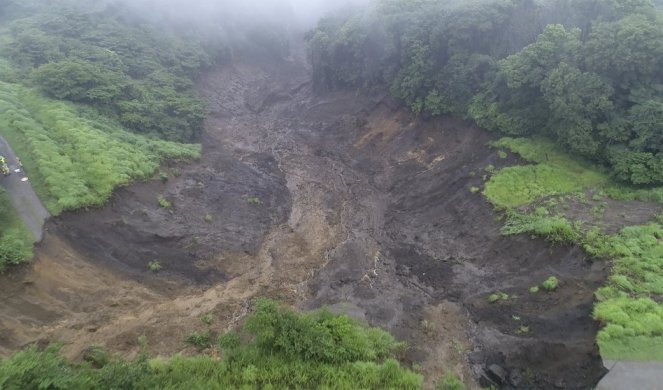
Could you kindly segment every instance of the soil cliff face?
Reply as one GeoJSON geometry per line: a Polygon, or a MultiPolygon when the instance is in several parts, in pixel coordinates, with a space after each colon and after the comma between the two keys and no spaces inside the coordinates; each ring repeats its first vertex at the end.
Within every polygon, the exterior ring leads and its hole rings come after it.
{"type": "Polygon", "coordinates": [[[145,335],[154,355],[188,350],[182,340],[191,332],[207,327],[198,318],[211,312],[217,332],[238,325],[256,296],[270,296],[310,310],[325,305],[382,326],[410,344],[405,358],[419,364],[432,380],[448,369],[505,388],[588,388],[604,373],[594,340],[598,325],[591,319],[593,292],[606,276],[602,264],[589,262],[578,248],[557,246],[527,237],[501,237],[498,216],[480,194],[469,191],[472,186],[481,187],[489,163],[497,167],[509,163],[486,146],[491,135],[467,123],[449,118],[423,121],[395,108],[384,96],[363,96],[347,91],[317,95],[312,93],[305,61],[294,60],[265,65],[244,61],[209,72],[198,85],[210,105],[201,161],[185,166],[162,168],[171,174],[167,182],[155,180],[120,189],[105,208],[65,214],[51,221],[33,265],[1,278],[0,352],[6,354],[34,340],[64,340],[66,353],[76,357],[90,344],[101,344],[130,356],[138,350],[137,336],[145,335]],[[562,281],[557,292],[532,294],[527,291],[553,274],[562,281]],[[156,259],[163,267],[157,274],[148,270],[147,264],[156,259]],[[498,291],[509,297],[491,304],[487,297],[498,291]],[[160,194],[173,203],[171,208],[160,207],[156,199],[160,194]]]}

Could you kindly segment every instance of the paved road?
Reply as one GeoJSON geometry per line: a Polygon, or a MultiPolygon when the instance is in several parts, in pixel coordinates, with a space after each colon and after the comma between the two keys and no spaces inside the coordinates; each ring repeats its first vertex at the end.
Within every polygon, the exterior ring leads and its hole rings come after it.
{"type": "Polygon", "coordinates": [[[663,389],[663,363],[659,362],[649,362],[605,361],[604,364],[610,370],[597,386],[595,390],[625,390],[629,389],[646,390],[658,390],[663,389]]]}
{"type": "Polygon", "coordinates": [[[21,181],[21,179],[26,177],[26,173],[17,165],[16,157],[8,142],[0,135],[0,155],[4,156],[11,171],[11,175],[5,177],[0,174],[0,183],[9,193],[12,203],[25,223],[31,231],[37,242],[42,240],[44,221],[48,218],[49,214],[34,191],[29,181],[21,181]],[[17,169],[21,169],[21,172],[13,172],[17,169]]]}

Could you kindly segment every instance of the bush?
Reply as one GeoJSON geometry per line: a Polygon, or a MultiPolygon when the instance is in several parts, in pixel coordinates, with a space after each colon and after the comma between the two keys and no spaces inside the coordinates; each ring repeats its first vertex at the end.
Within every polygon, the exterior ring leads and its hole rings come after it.
{"type": "Polygon", "coordinates": [[[551,276],[543,282],[542,285],[543,288],[548,291],[552,291],[556,290],[559,284],[559,280],[554,276],[551,276]]]}
{"type": "Polygon", "coordinates": [[[595,295],[598,301],[594,309],[594,317],[605,325],[599,333],[597,339],[603,356],[610,359],[621,358],[654,360],[663,358],[662,350],[656,346],[660,346],[663,341],[663,330],[657,324],[663,323],[663,305],[650,298],[663,293],[663,226],[654,223],[647,225],[624,228],[619,234],[611,236],[603,235],[595,231],[588,233],[585,244],[592,254],[613,259],[612,275],[608,278],[608,284],[597,291],[595,295]]]}
{"type": "Polygon", "coordinates": [[[148,263],[148,269],[153,272],[155,273],[159,272],[162,268],[162,266],[159,261],[155,260],[153,260],[148,263]]]}
{"type": "MultiPolygon", "coordinates": [[[[345,316],[333,315],[326,311],[301,314],[282,308],[270,301],[259,301],[255,312],[247,318],[247,326],[239,332],[247,334],[242,338],[238,332],[230,332],[219,338],[219,346],[223,349],[222,359],[206,356],[185,357],[177,355],[167,360],[161,359],[148,360],[144,353],[131,362],[111,356],[93,367],[86,363],[74,364],[61,357],[54,347],[40,353],[34,346],[0,361],[0,388],[17,389],[47,388],[52,389],[163,389],[252,388],[313,388],[412,389],[420,389],[423,383],[421,376],[403,368],[392,357],[401,346],[382,330],[362,326],[345,316]],[[315,342],[318,335],[322,335],[322,342],[331,349],[328,353],[321,351],[315,342]],[[248,344],[242,344],[241,340],[248,340],[248,344]]],[[[201,348],[209,346],[209,333],[193,333],[187,341],[201,348]]]]}
{"type": "Polygon", "coordinates": [[[211,325],[214,319],[214,317],[210,314],[205,314],[200,318],[203,323],[207,325],[211,325]]]}
{"type": "Polygon", "coordinates": [[[501,292],[497,292],[497,293],[490,294],[488,298],[489,303],[494,303],[498,301],[499,300],[507,300],[509,299],[509,295],[505,293],[501,292]]]}
{"type": "Polygon", "coordinates": [[[249,197],[248,199],[247,197],[247,202],[252,205],[262,205],[262,201],[257,197],[249,197]]]}
{"type": "Polygon", "coordinates": [[[162,195],[159,195],[157,198],[159,206],[163,208],[168,209],[172,208],[172,202],[171,202],[162,195]]]}
{"type": "Polygon", "coordinates": [[[13,207],[10,199],[4,188],[0,187],[0,272],[4,271],[7,266],[20,264],[28,261],[33,257],[32,246],[34,240],[31,233],[23,223],[20,217],[13,207]]]}
{"type": "Polygon", "coordinates": [[[195,332],[188,336],[185,341],[190,344],[199,348],[202,349],[206,348],[210,346],[210,335],[208,331],[203,332],[195,332]]]}
{"type": "Polygon", "coordinates": [[[549,216],[549,213],[543,208],[538,208],[533,214],[524,214],[513,211],[508,211],[506,221],[501,230],[502,235],[511,235],[525,233],[531,233],[545,238],[553,242],[564,242],[573,243],[580,239],[580,235],[576,228],[565,218],[561,216],[549,216]]]}
{"type": "Polygon", "coordinates": [[[457,375],[450,371],[447,371],[443,379],[436,384],[435,390],[465,390],[465,386],[464,384],[457,375]]]}
{"type": "Polygon", "coordinates": [[[246,329],[256,336],[256,346],[266,353],[279,353],[289,358],[301,358],[326,363],[336,363],[380,360],[386,358],[402,345],[394,340],[392,336],[385,332],[375,328],[366,329],[348,317],[334,315],[326,310],[300,315],[292,311],[280,309],[275,302],[266,300],[258,300],[256,312],[246,323],[246,329]]]}

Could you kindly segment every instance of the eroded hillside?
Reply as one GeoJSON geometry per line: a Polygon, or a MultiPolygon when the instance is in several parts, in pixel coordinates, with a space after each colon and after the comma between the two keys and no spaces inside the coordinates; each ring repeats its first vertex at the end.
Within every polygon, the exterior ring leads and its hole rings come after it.
{"type": "Polygon", "coordinates": [[[200,80],[198,88],[210,104],[211,114],[205,125],[202,160],[194,164],[162,168],[170,177],[133,185],[116,192],[109,204],[101,209],[66,213],[50,222],[33,264],[2,278],[0,327],[7,330],[0,339],[3,355],[33,341],[63,340],[66,354],[79,357],[89,345],[100,344],[129,356],[139,351],[138,336],[146,335],[151,353],[164,355],[189,349],[182,341],[192,330],[206,328],[199,318],[210,313],[216,320],[215,329],[229,329],[241,322],[256,296],[274,297],[307,309],[326,305],[383,327],[410,344],[406,359],[419,364],[431,383],[449,367],[468,380],[487,376],[502,385],[585,388],[595,383],[604,371],[595,342],[597,325],[591,318],[593,293],[607,276],[602,262],[591,263],[579,248],[552,245],[526,236],[501,237],[498,216],[483,197],[469,189],[482,183],[485,166],[511,164],[486,145],[490,135],[466,122],[444,118],[425,122],[395,107],[386,96],[365,96],[348,91],[314,95],[305,61],[293,57],[286,62],[262,64],[247,60],[213,69],[200,80]],[[554,273],[564,287],[552,293],[533,295],[527,291],[554,273]],[[509,297],[493,305],[487,298],[498,291],[509,297]],[[148,270],[148,262],[156,260],[163,266],[157,274],[148,270]],[[170,208],[159,204],[158,195],[171,202],[170,208]]]}

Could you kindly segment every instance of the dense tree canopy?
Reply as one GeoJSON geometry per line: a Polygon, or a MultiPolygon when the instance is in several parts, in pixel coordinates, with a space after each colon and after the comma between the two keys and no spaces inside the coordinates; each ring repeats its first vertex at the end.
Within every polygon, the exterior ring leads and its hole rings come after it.
{"type": "Polygon", "coordinates": [[[430,115],[452,114],[470,117],[483,127],[512,135],[544,135],[554,139],[574,153],[609,166],[618,179],[635,184],[663,184],[662,112],[663,103],[663,16],[649,0],[592,0],[530,1],[496,0],[467,2],[422,0],[418,1],[380,0],[376,6],[361,13],[339,14],[323,20],[308,37],[314,70],[315,85],[319,88],[332,88],[336,86],[389,86],[393,95],[415,112],[430,115]]]}
{"type": "Polygon", "coordinates": [[[96,12],[69,11],[65,7],[41,7],[34,15],[14,21],[10,28],[13,44],[9,46],[9,56],[26,77],[51,97],[92,105],[104,113],[117,117],[124,126],[137,132],[156,135],[170,140],[191,141],[200,133],[205,115],[205,105],[193,92],[193,80],[219,53],[207,53],[200,41],[149,25],[131,22],[122,17],[121,8],[109,7],[96,12]]]}

